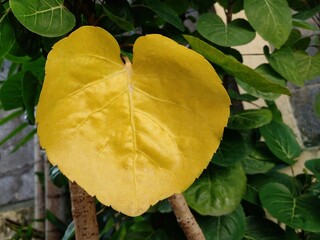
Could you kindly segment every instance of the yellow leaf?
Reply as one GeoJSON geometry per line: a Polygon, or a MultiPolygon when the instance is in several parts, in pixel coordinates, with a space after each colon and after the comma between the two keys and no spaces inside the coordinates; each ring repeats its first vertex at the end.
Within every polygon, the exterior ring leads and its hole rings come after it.
{"type": "Polygon", "coordinates": [[[188,188],[207,166],[218,146],[228,119],[230,100],[213,68],[202,56],[164,36],[154,34],[137,38],[133,48],[133,65],[127,58],[124,64],[120,57],[120,49],[115,39],[106,31],[97,27],[86,26],[80,28],[67,37],[57,43],[49,54],[46,66],[46,75],[37,112],[38,132],[41,144],[46,150],[50,162],[58,167],[71,181],[75,181],[91,195],[97,197],[102,203],[131,216],[136,216],[145,212],[150,206],[175,193],[180,193],[188,188]]]}

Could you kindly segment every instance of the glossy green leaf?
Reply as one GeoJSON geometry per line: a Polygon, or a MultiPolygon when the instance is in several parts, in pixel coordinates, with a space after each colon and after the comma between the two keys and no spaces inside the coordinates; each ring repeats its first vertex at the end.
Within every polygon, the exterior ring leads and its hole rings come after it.
{"type": "Polygon", "coordinates": [[[0,11],[0,58],[3,58],[10,50],[13,46],[15,42],[15,35],[14,28],[10,22],[8,17],[9,9],[4,9],[1,5],[0,9],[1,13],[0,11]]]}
{"type": "Polygon", "coordinates": [[[122,29],[126,31],[130,31],[134,30],[134,26],[132,22],[129,21],[123,17],[119,16],[115,14],[110,10],[106,7],[108,7],[108,5],[105,6],[103,5],[102,4],[103,10],[110,20],[112,21],[122,29]]]}
{"type": "Polygon", "coordinates": [[[262,217],[254,216],[248,216],[246,219],[246,231],[243,240],[282,240],[286,239],[284,230],[277,224],[272,221],[262,217]]]}
{"type": "Polygon", "coordinates": [[[302,150],[298,143],[294,134],[290,128],[286,125],[279,122],[273,121],[268,124],[261,127],[260,131],[267,145],[272,152],[280,159],[286,163],[291,165],[296,162],[294,159],[299,156],[302,150]]]}
{"type": "Polygon", "coordinates": [[[57,166],[50,166],[49,171],[49,175],[51,180],[54,184],[55,185],[60,188],[66,186],[68,183],[68,179],[62,174],[57,166]]]}
{"type": "Polygon", "coordinates": [[[200,34],[205,38],[210,41],[218,45],[223,46],[234,46],[243,45],[248,43],[252,41],[255,37],[255,32],[247,21],[243,19],[236,19],[232,21],[226,25],[219,16],[213,13],[205,13],[199,17],[197,25],[197,29],[200,34]]]}
{"type": "Polygon", "coordinates": [[[256,72],[252,69],[242,64],[236,60],[232,57],[226,55],[217,49],[211,46],[198,38],[188,35],[184,35],[184,37],[195,51],[196,51],[202,55],[210,61],[222,67],[225,71],[234,76],[240,80],[252,86],[258,90],[262,92],[268,92],[286,94],[291,95],[288,89],[267,79],[256,72]]]}
{"type": "Polygon", "coordinates": [[[297,62],[296,66],[297,66],[299,76],[305,80],[303,81],[311,80],[315,79],[315,78],[320,76],[320,53],[315,54],[317,55],[312,56],[302,51],[299,51],[294,53],[295,58],[297,62]]]}
{"type": "Polygon", "coordinates": [[[291,20],[291,11],[288,5],[286,0],[244,0],[244,10],[249,22],[254,29],[266,40],[272,44],[277,48],[280,48],[285,42],[289,36],[292,27],[291,20]]]}
{"type": "Polygon", "coordinates": [[[273,178],[270,176],[263,174],[257,174],[253,175],[248,175],[247,178],[247,184],[245,193],[243,197],[243,199],[253,204],[260,205],[261,205],[260,199],[259,197],[259,193],[262,187],[268,183],[273,182],[275,182],[273,178]]]}
{"type": "Polygon", "coordinates": [[[247,174],[252,174],[265,173],[272,169],[276,164],[273,162],[269,161],[265,161],[260,158],[261,157],[261,153],[256,150],[253,150],[247,158],[242,161],[242,165],[244,169],[247,174]]]}
{"type": "Polygon", "coordinates": [[[42,36],[51,37],[55,37],[63,35],[67,33],[72,30],[75,25],[75,18],[73,14],[63,5],[64,0],[45,0],[47,1],[35,0],[22,1],[20,0],[9,0],[10,6],[13,13],[18,20],[28,29],[33,32],[42,36]]]}
{"type": "Polygon", "coordinates": [[[270,214],[281,222],[291,227],[313,232],[320,232],[320,216],[318,212],[320,208],[320,199],[314,196],[305,194],[298,197],[294,197],[291,193],[288,188],[281,184],[277,183],[269,183],[262,188],[260,194],[260,198],[263,205],[268,211],[270,214]]]}
{"type": "Polygon", "coordinates": [[[22,82],[22,97],[24,106],[26,110],[29,123],[33,124],[35,123],[34,108],[35,110],[37,96],[39,92],[37,90],[39,83],[35,76],[30,72],[29,71],[24,74],[22,82]]]}
{"type": "Polygon", "coordinates": [[[289,48],[285,48],[274,52],[268,58],[270,65],[281,75],[287,80],[299,86],[304,85],[304,81],[311,80],[320,75],[320,55],[319,53],[313,56],[311,56],[304,52],[300,51],[294,52],[289,48]]]}
{"type": "Polygon", "coordinates": [[[73,220],[68,226],[61,240],[70,240],[74,239],[75,233],[75,228],[73,220]]]}
{"type": "Polygon", "coordinates": [[[226,215],[221,216],[217,217],[205,217],[199,218],[198,222],[205,236],[205,240],[241,240],[245,233],[246,225],[245,215],[240,204],[234,211],[226,215]]]}
{"type": "Polygon", "coordinates": [[[214,155],[212,161],[215,164],[222,166],[229,166],[239,162],[246,158],[247,154],[247,148],[243,138],[242,138],[241,134],[237,131],[230,130],[226,129],[224,132],[223,138],[217,151],[214,155]]]}
{"type": "Polygon", "coordinates": [[[297,19],[292,19],[292,25],[295,27],[307,30],[316,31],[318,30],[318,28],[315,24],[309,23],[309,22],[297,19]]]}
{"type": "Polygon", "coordinates": [[[9,110],[17,108],[23,107],[22,88],[22,81],[24,76],[24,72],[21,71],[13,75],[6,80],[2,85],[0,91],[0,100],[4,109],[5,110],[9,110]]]}
{"type": "Polygon", "coordinates": [[[314,8],[302,11],[301,11],[297,13],[292,16],[295,19],[306,20],[312,17],[316,14],[320,12],[320,5],[319,5],[315,7],[314,8]]]}
{"type": "Polygon", "coordinates": [[[241,130],[257,128],[267,124],[271,122],[272,118],[272,113],[267,109],[251,109],[249,110],[245,110],[241,112],[234,114],[230,116],[228,124],[228,128],[241,130]]]}
{"type": "Polygon", "coordinates": [[[240,94],[236,92],[231,89],[229,90],[228,91],[229,97],[232,99],[241,101],[245,101],[250,102],[258,100],[258,98],[249,94],[240,94]]]}
{"type": "MultiPolygon", "coordinates": [[[[285,86],[285,80],[274,70],[267,64],[261,64],[254,70],[258,73],[270,81],[276,83],[280,85],[285,86]]],[[[279,94],[263,92],[258,90],[254,87],[238,79],[236,79],[237,82],[241,87],[243,89],[248,93],[256,97],[261,98],[268,100],[274,100],[276,99],[281,95],[279,94]]]]}
{"type": "Polygon", "coordinates": [[[223,167],[211,167],[201,175],[201,177],[195,181],[193,185],[184,192],[184,195],[189,206],[200,214],[202,215],[219,216],[229,214],[237,208],[245,191],[246,185],[246,177],[244,171],[240,165],[232,166],[227,168],[223,167]]]}
{"type": "Polygon", "coordinates": [[[181,20],[178,16],[178,14],[165,3],[160,1],[161,0],[146,0],[145,2],[147,7],[153,11],[161,18],[167,22],[181,31],[184,31],[184,26],[181,20]]]}
{"type": "Polygon", "coordinates": [[[311,159],[306,161],[305,163],[305,167],[314,174],[315,174],[315,175],[320,182],[320,158],[317,159],[311,159]]]}
{"type": "Polygon", "coordinates": [[[39,82],[43,82],[45,74],[45,66],[46,60],[41,54],[41,56],[31,61],[26,62],[22,64],[22,70],[26,72],[29,71],[39,82]]]}

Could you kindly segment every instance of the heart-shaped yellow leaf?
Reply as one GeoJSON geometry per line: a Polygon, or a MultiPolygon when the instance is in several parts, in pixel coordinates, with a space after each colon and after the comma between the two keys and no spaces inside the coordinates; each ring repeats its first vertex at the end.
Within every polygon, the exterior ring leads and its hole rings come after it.
{"type": "Polygon", "coordinates": [[[133,64],[128,60],[123,64],[120,55],[120,49],[115,39],[102,28],[86,26],[79,29],[57,43],[49,54],[46,66],[46,76],[41,94],[37,112],[38,132],[41,144],[46,150],[50,162],[58,167],[71,181],[75,181],[91,195],[97,197],[102,203],[131,216],[141,215],[153,204],[175,193],[180,193],[188,188],[207,166],[218,146],[228,119],[230,100],[213,68],[202,56],[164,36],[153,34],[138,38],[133,47],[133,64]]]}

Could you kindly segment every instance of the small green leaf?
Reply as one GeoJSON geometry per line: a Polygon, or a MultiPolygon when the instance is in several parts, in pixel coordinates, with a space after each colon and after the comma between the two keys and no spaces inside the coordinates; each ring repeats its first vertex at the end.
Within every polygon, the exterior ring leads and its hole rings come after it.
{"type": "Polygon", "coordinates": [[[305,20],[306,20],[312,17],[316,14],[320,12],[320,5],[319,5],[315,7],[314,8],[303,11],[301,11],[297,13],[292,16],[294,19],[305,20]]]}
{"type": "Polygon", "coordinates": [[[284,162],[291,165],[295,163],[294,158],[298,157],[302,150],[298,143],[294,134],[288,126],[283,123],[273,121],[268,124],[261,127],[260,131],[267,145],[272,152],[280,159],[284,162]]]}
{"type": "Polygon", "coordinates": [[[206,43],[198,38],[188,35],[184,35],[184,37],[188,42],[194,50],[201,54],[210,61],[222,67],[225,71],[234,76],[240,80],[252,86],[258,90],[262,92],[268,92],[277,93],[291,95],[288,89],[267,79],[256,72],[252,69],[247,66],[242,64],[233,58],[222,53],[222,52],[206,43]]]}
{"type": "Polygon", "coordinates": [[[320,158],[316,159],[312,159],[305,162],[305,167],[314,174],[315,174],[315,175],[320,182],[320,158]]]}
{"type": "Polygon", "coordinates": [[[254,29],[266,40],[273,44],[276,48],[280,48],[285,42],[289,36],[290,32],[292,28],[291,21],[291,10],[288,5],[286,0],[244,0],[244,10],[249,22],[254,29]]]}
{"type": "Polygon", "coordinates": [[[9,110],[23,107],[22,88],[22,81],[24,76],[24,72],[21,71],[13,75],[6,80],[2,85],[1,89],[0,90],[0,100],[2,103],[4,110],[9,110]]]}
{"type": "Polygon", "coordinates": [[[247,148],[245,143],[240,133],[237,131],[226,129],[225,129],[224,133],[223,138],[217,151],[214,155],[212,161],[215,164],[222,166],[229,166],[241,161],[247,156],[247,148]]]}
{"type": "Polygon", "coordinates": [[[34,75],[34,77],[41,82],[43,82],[45,74],[45,66],[46,60],[42,55],[36,59],[22,64],[22,70],[26,72],[28,71],[34,75]]]}
{"type": "Polygon", "coordinates": [[[255,32],[247,21],[243,19],[236,19],[232,21],[226,25],[218,15],[211,13],[205,13],[199,17],[197,25],[197,29],[200,34],[205,38],[210,41],[218,45],[223,46],[234,46],[243,45],[248,43],[252,41],[255,37],[255,32]]]}
{"type": "Polygon", "coordinates": [[[268,58],[268,60],[273,69],[274,69],[287,80],[292,82],[300,86],[302,86],[304,82],[304,79],[300,79],[298,73],[295,57],[293,51],[289,48],[282,48],[282,49],[274,51],[268,58]]]}
{"type": "Polygon", "coordinates": [[[317,55],[312,56],[302,51],[298,51],[294,53],[296,61],[297,61],[297,67],[299,76],[305,80],[303,81],[311,80],[315,79],[315,78],[320,76],[320,53],[315,54],[317,55]]]}
{"type": "Polygon", "coordinates": [[[258,100],[258,98],[249,94],[240,94],[236,92],[231,89],[229,90],[228,91],[229,97],[234,100],[245,101],[250,102],[258,100]]]}
{"type": "Polygon", "coordinates": [[[10,51],[13,46],[15,42],[15,35],[14,28],[10,22],[8,18],[9,14],[8,16],[9,11],[8,9],[4,9],[1,5],[0,9],[1,13],[0,11],[0,58],[2,58],[10,51]]]}
{"type": "MultiPolygon", "coordinates": [[[[258,66],[255,70],[256,72],[270,81],[276,83],[280,85],[285,86],[285,80],[274,70],[267,64],[263,64],[258,66]]],[[[280,95],[280,94],[271,93],[263,92],[258,90],[254,87],[238,79],[236,79],[237,82],[241,87],[243,89],[248,93],[256,97],[261,98],[268,100],[273,100],[277,99],[280,95]]]]}
{"type": "Polygon", "coordinates": [[[49,175],[52,181],[56,186],[60,188],[66,186],[68,184],[68,180],[61,172],[57,166],[50,166],[49,171],[49,175]]]}
{"type": "Polygon", "coordinates": [[[15,17],[28,29],[33,32],[42,36],[51,37],[55,37],[63,35],[67,33],[72,30],[75,25],[75,18],[73,14],[63,5],[64,0],[45,0],[47,1],[33,0],[24,1],[16,0],[9,0],[10,6],[15,17]]]}
{"type": "Polygon", "coordinates": [[[68,226],[62,238],[62,240],[70,240],[74,239],[75,234],[75,230],[74,223],[73,220],[68,226]]]}
{"type": "Polygon", "coordinates": [[[246,225],[245,214],[240,204],[234,211],[227,215],[216,217],[203,217],[198,220],[200,226],[205,236],[205,240],[241,240],[245,233],[246,225]]]}
{"type": "Polygon", "coordinates": [[[176,12],[172,9],[165,3],[158,0],[146,0],[146,7],[147,7],[157,14],[158,16],[167,22],[181,31],[184,31],[184,26],[181,20],[178,16],[176,12]]]}
{"type": "Polygon", "coordinates": [[[38,81],[33,74],[28,71],[24,75],[22,82],[22,95],[24,106],[26,110],[28,119],[30,124],[34,124],[35,122],[34,110],[36,103],[37,95],[37,89],[39,84],[38,81]]]}
{"type": "Polygon", "coordinates": [[[267,109],[251,109],[249,110],[245,110],[241,112],[234,114],[230,116],[228,124],[228,128],[241,130],[257,128],[267,124],[271,122],[272,118],[272,113],[267,109]]]}
{"type": "Polygon", "coordinates": [[[246,184],[246,177],[244,171],[240,165],[236,165],[228,168],[220,167],[211,167],[201,175],[201,177],[197,179],[191,187],[184,192],[184,195],[189,206],[200,214],[202,215],[219,216],[231,213],[233,211],[239,206],[243,193],[244,195],[246,184]]]}
{"type": "Polygon", "coordinates": [[[126,31],[130,31],[134,30],[134,26],[132,22],[129,21],[123,17],[117,15],[112,12],[110,8],[109,10],[108,8],[110,4],[106,5],[102,5],[104,13],[108,16],[109,19],[117,25],[117,26],[126,31]]]}
{"type": "Polygon", "coordinates": [[[268,211],[270,214],[281,222],[291,227],[313,232],[320,232],[320,216],[318,212],[320,208],[320,199],[314,196],[305,194],[298,197],[294,197],[291,193],[288,188],[281,184],[277,183],[269,183],[262,188],[260,194],[260,198],[263,205],[268,211]]]}
{"type": "Polygon", "coordinates": [[[250,154],[246,159],[242,161],[242,165],[247,174],[252,174],[265,173],[272,169],[274,166],[275,168],[275,163],[273,162],[261,160],[260,155],[261,153],[256,150],[250,153],[250,154]]]}
{"type": "Polygon", "coordinates": [[[246,220],[246,226],[247,226],[244,238],[244,240],[281,240],[285,239],[285,233],[283,229],[277,224],[265,218],[256,216],[248,216],[246,220]]]}
{"type": "Polygon", "coordinates": [[[315,26],[317,25],[314,25],[308,22],[302,20],[296,19],[292,19],[292,25],[298,28],[304,29],[307,30],[316,31],[319,29],[315,26]]]}

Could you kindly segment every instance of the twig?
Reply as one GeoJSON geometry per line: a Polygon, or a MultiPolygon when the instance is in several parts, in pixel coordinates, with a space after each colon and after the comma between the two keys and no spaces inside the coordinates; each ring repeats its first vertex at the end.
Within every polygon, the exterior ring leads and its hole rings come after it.
{"type": "Polygon", "coordinates": [[[185,235],[188,240],[205,240],[204,234],[198,224],[190,210],[183,195],[181,194],[174,194],[168,199],[171,206],[175,215],[179,225],[182,229],[185,235]]]}
{"type": "Polygon", "coordinates": [[[75,226],[75,235],[77,240],[99,240],[99,233],[97,221],[96,216],[96,211],[94,198],[87,194],[79,185],[75,183],[69,182],[70,191],[72,206],[72,214],[75,226]]]}

